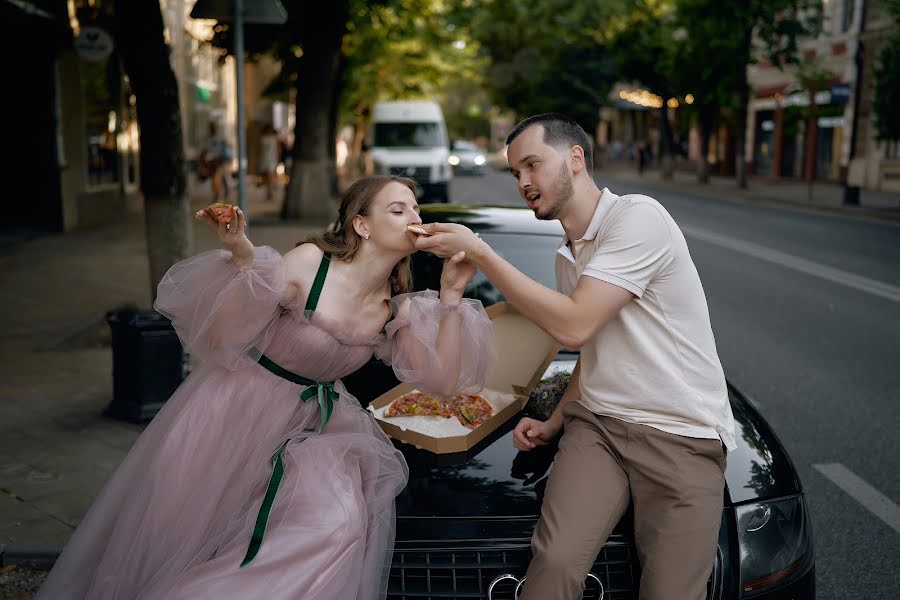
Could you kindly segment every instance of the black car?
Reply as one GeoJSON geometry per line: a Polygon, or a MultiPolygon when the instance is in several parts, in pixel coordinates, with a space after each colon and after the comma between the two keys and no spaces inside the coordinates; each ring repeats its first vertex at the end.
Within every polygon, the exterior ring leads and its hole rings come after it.
{"type": "MultiPolygon", "coordinates": [[[[468,452],[441,456],[395,441],[410,465],[410,482],[397,500],[397,535],[387,598],[394,600],[465,598],[515,600],[530,558],[530,538],[539,515],[544,489],[556,449],[553,445],[519,453],[512,447],[512,430],[519,419],[517,415],[468,452]]],[[[728,455],[725,497],[716,558],[708,586],[708,599],[810,600],[815,596],[813,539],[807,505],[801,483],[788,455],[766,421],[739,391],[729,386],[731,403],[736,423],[738,448],[728,455]]],[[[459,222],[478,232],[494,249],[526,274],[550,287],[555,286],[554,255],[563,233],[559,223],[537,221],[527,209],[445,205],[421,207],[423,221],[459,222]]],[[[617,600],[637,599],[640,572],[629,511],[622,519],[597,558],[586,582],[585,598],[617,600]]],[[[389,367],[373,361],[343,381],[364,405],[397,383],[389,367]]],[[[421,251],[413,256],[415,289],[438,289],[441,261],[421,251]]],[[[503,298],[479,272],[466,293],[489,306],[503,298]]],[[[573,369],[578,354],[561,352],[546,374],[573,369]]]]}

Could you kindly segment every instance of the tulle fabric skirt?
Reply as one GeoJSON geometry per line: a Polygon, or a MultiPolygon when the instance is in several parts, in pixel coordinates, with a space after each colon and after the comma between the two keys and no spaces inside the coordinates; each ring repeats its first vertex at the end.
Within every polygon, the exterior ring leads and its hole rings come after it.
{"type": "Polygon", "coordinates": [[[88,599],[95,600],[266,599],[384,599],[394,536],[394,500],[405,485],[408,474],[404,459],[383,432],[339,382],[335,386],[341,397],[327,426],[319,432],[319,405],[298,399],[303,387],[283,380],[254,364],[234,371],[210,366],[196,371],[180,387],[134,445],[82,521],[38,595],[39,600],[88,599]],[[272,508],[260,550],[248,565],[242,566],[272,471],[274,454],[287,441],[283,455],[284,475],[272,508]]]}

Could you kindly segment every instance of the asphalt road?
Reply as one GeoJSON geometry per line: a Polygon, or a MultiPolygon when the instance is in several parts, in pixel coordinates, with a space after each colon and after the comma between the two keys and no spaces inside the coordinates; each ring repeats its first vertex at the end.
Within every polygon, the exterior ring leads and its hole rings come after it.
{"type": "MultiPolygon", "coordinates": [[[[619,184],[598,174],[598,182],[618,193],[647,193],[663,203],[684,231],[705,288],[719,353],[728,379],[753,400],[780,437],[799,471],[811,508],[816,545],[818,599],[824,600],[894,600],[900,598],[897,574],[900,569],[900,437],[900,226],[790,210],[730,203],[676,193],[649,192],[631,184],[619,184]]],[[[451,200],[456,203],[523,205],[511,176],[488,169],[484,177],[457,177],[451,184],[451,200]]]]}

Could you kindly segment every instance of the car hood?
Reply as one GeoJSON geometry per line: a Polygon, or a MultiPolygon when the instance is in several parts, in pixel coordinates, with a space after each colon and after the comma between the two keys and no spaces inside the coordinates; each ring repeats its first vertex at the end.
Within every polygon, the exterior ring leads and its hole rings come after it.
{"type": "MultiPolygon", "coordinates": [[[[548,475],[557,449],[555,445],[543,447],[527,452],[517,452],[512,445],[512,429],[520,416],[515,416],[471,451],[457,455],[437,455],[398,442],[410,467],[410,481],[397,500],[398,515],[408,517],[521,517],[538,515],[548,475]]],[[[726,505],[749,501],[801,492],[800,483],[782,446],[764,419],[736,390],[731,389],[730,398],[736,424],[738,448],[729,453],[726,474],[726,505]]]]}

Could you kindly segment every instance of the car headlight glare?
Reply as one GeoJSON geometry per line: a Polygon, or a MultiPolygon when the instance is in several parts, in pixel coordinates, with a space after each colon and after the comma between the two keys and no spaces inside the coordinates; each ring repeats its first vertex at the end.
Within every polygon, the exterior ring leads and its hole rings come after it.
{"type": "Polygon", "coordinates": [[[474,159],[474,164],[480,166],[485,164],[486,160],[486,158],[482,155],[477,155],[474,159]]]}
{"type": "Polygon", "coordinates": [[[741,587],[744,598],[750,598],[788,584],[805,573],[807,567],[813,560],[812,537],[804,500],[801,495],[788,498],[745,505],[736,508],[740,554],[741,587]]]}
{"type": "Polygon", "coordinates": [[[454,155],[450,155],[448,158],[448,163],[451,165],[456,166],[460,164],[460,160],[458,156],[454,155]]]}

